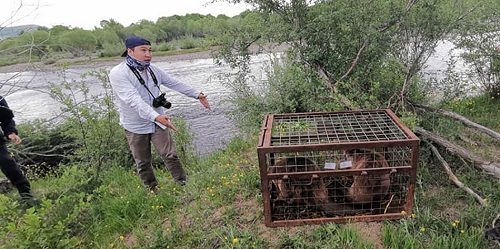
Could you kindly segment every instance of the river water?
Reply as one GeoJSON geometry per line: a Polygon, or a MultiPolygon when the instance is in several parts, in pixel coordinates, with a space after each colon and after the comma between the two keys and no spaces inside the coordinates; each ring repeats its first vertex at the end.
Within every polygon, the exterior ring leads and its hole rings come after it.
{"type": "MultiPolygon", "coordinates": [[[[238,132],[225,112],[229,107],[228,99],[231,90],[225,87],[218,75],[232,72],[228,66],[218,66],[214,64],[212,59],[191,59],[187,60],[166,61],[154,60],[155,64],[168,72],[176,78],[207,94],[211,106],[211,110],[204,109],[198,100],[192,99],[172,90],[161,88],[166,94],[167,100],[171,102],[172,106],[166,113],[171,116],[183,118],[191,131],[196,135],[193,144],[200,154],[206,154],[221,148],[235,136],[238,132]]],[[[67,69],[61,74],[61,70],[55,71],[30,71],[7,73],[0,73],[0,82],[4,83],[0,91],[0,95],[5,96],[11,109],[15,110],[15,119],[18,124],[42,118],[55,118],[61,113],[60,109],[61,105],[50,97],[48,93],[48,84],[54,84],[59,85],[63,82],[76,82],[70,84],[76,84],[84,81],[90,88],[90,93],[98,93],[102,91],[102,83],[97,79],[92,77],[81,80],[81,74],[97,69],[90,66],[67,69]]],[[[264,80],[265,76],[263,68],[269,60],[269,54],[252,55],[251,64],[253,75],[258,81],[264,80]]],[[[109,71],[114,65],[100,67],[109,71]]]]}
{"type": "MultiPolygon", "coordinates": [[[[186,120],[189,128],[196,135],[193,144],[200,154],[206,154],[221,148],[239,132],[231,122],[225,111],[230,107],[227,98],[231,93],[230,89],[226,88],[223,83],[217,75],[232,72],[228,66],[218,66],[214,64],[212,59],[196,59],[169,61],[153,60],[154,63],[175,77],[208,95],[213,110],[207,110],[196,100],[187,97],[174,91],[163,89],[167,93],[166,97],[172,104],[172,108],[168,110],[168,114],[175,117],[181,117],[186,120]]],[[[47,85],[52,84],[59,84],[63,82],[82,82],[81,75],[97,68],[90,66],[83,66],[67,69],[63,75],[60,70],[54,71],[28,71],[9,73],[0,73],[0,83],[3,83],[0,89],[0,95],[4,96],[15,113],[17,123],[22,123],[41,118],[50,118],[57,117],[60,113],[60,104],[50,98],[47,85]]],[[[435,53],[428,61],[424,73],[430,76],[439,78],[446,69],[452,48],[452,44],[444,42],[439,45],[435,53]]],[[[252,55],[251,62],[251,68],[257,83],[266,80],[264,70],[270,58],[269,54],[252,55]]],[[[99,93],[102,89],[102,83],[94,78],[88,78],[84,80],[89,86],[92,93],[99,93]]],[[[106,70],[110,70],[113,65],[101,67],[106,70]]]]}

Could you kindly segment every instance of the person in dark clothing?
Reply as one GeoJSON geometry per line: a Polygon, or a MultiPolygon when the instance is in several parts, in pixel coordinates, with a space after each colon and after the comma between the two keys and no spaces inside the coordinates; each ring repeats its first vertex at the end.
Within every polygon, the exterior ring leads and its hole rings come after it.
{"type": "Polygon", "coordinates": [[[33,196],[31,192],[31,187],[27,178],[23,173],[14,159],[10,154],[6,143],[10,140],[16,145],[21,143],[21,139],[18,135],[18,132],[15,125],[14,116],[12,111],[9,107],[4,97],[0,96],[0,124],[1,128],[0,133],[0,168],[4,175],[11,181],[12,185],[16,187],[23,202],[29,205],[33,205],[38,203],[38,199],[33,196]]]}

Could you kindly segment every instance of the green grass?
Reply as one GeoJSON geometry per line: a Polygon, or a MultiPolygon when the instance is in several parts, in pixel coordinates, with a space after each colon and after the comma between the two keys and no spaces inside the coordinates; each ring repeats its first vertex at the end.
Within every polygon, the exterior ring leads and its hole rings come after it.
{"type": "MultiPolygon", "coordinates": [[[[188,183],[184,188],[175,185],[168,172],[161,168],[155,169],[161,185],[159,195],[147,194],[133,168],[107,165],[97,184],[91,181],[92,169],[76,166],[65,166],[63,174],[58,177],[48,177],[31,181],[35,194],[43,198],[43,206],[26,210],[20,207],[17,194],[13,191],[5,195],[0,195],[0,226],[8,229],[0,229],[0,248],[336,248],[496,248],[496,244],[484,239],[483,231],[491,226],[492,221],[500,211],[500,181],[475,169],[470,163],[450,156],[446,158],[461,181],[486,199],[489,206],[483,207],[461,189],[453,185],[442,168],[432,157],[424,141],[421,145],[413,214],[408,219],[368,223],[308,225],[303,226],[271,228],[265,226],[255,139],[235,138],[225,149],[196,160],[187,160],[188,183]]],[[[423,124],[439,133],[449,131],[480,137],[482,146],[477,146],[476,150],[498,160],[498,143],[471,132],[460,124],[443,118],[434,117],[423,124]]],[[[483,120],[495,130],[500,130],[500,115],[491,115],[500,105],[496,101],[483,102],[479,105],[468,105],[465,99],[452,109],[473,120],[483,120]],[[465,105],[469,110],[459,109],[465,105]]],[[[464,143],[455,137],[449,137],[458,143],[464,143]]]]}

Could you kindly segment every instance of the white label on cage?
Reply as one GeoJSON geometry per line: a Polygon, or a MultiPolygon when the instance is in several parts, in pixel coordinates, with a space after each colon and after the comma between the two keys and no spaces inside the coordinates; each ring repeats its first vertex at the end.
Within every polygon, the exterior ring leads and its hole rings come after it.
{"type": "Polygon", "coordinates": [[[326,162],[325,165],[325,167],[323,168],[328,169],[336,169],[336,163],[330,162],[326,162]]]}
{"type": "Polygon", "coordinates": [[[340,165],[340,169],[350,168],[352,165],[352,161],[343,161],[345,162],[341,162],[340,165]]]}

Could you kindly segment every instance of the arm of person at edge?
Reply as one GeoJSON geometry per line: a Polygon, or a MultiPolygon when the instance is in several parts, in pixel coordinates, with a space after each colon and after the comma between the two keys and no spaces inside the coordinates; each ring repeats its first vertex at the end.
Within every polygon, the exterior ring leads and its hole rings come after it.
{"type": "MultiPolygon", "coordinates": [[[[169,88],[185,95],[189,97],[194,97],[200,101],[204,108],[210,109],[210,105],[207,99],[207,95],[201,92],[195,97],[193,93],[198,91],[191,87],[192,86],[187,85],[173,77],[172,77],[166,72],[160,69],[155,66],[150,66],[154,71],[155,75],[158,75],[160,79],[160,83],[165,86],[169,88]]],[[[176,131],[176,129],[171,123],[167,115],[159,115],[154,120],[176,131]]]]}
{"type": "MultiPolygon", "coordinates": [[[[5,133],[6,137],[10,140],[15,144],[17,145],[21,143],[21,138],[18,136],[16,127],[15,126],[15,122],[12,118],[9,122],[3,122],[1,125],[2,129],[5,133]]],[[[4,98],[0,96],[0,105],[6,108],[10,108],[9,107],[5,99],[6,98],[4,98]]]]}
{"type": "MultiPolygon", "coordinates": [[[[170,122],[170,117],[164,114],[162,115],[158,115],[155,119],[155,121],[161,123],[161,124],[166,126],[175,131],[177,131],[176,127],[170,122]]],[[[204,93],[200,93],[198,97],[197,97],[202,105],[207,109],[210,109],[210,105],[207,99],[207,97],[204,93]]]]}
{"type": "Polygon", "coordinates": [[[205,93],[200,93],[198,97],[198,99],[200,102],[204,107],[205,108],[210,110],[211,108],[209,103],[207,99],[207,95],[203,94],[205,93]]]}
{"type": "Polygon", "coordinates": [[[161,84],[169,88],[185,95],[189,97],[193,97],[199,100],[203,107],[207,109],[211,109],[207,97],[204,93],[200,92],[188,85],[171,76],[166,72],[162,70],[157,67],[152,65],[151,67],[154,71],[155,74],[159,75],[160,81],[161,84]]]}

